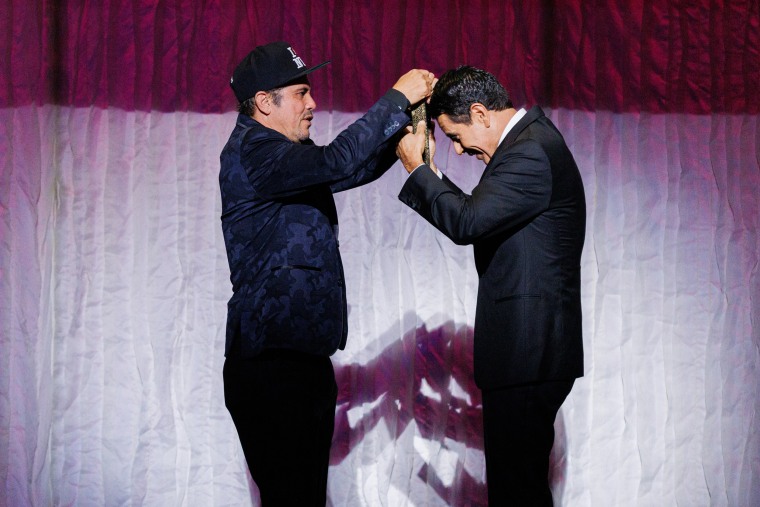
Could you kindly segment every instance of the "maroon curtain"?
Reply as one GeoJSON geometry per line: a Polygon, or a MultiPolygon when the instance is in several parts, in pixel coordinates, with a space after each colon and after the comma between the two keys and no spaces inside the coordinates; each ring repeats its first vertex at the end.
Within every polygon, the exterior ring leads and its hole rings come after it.
{"type": "MultiPolygon", "coordinates": [[[[224,405],[221,377],[229,275],[219,220],[218,156],[235,122],[235,101],[228,84],[233,66],[256,45],[285,38],[309,65],[330,59],[332,65],[311,75],[318,107],[311,135],[318,144],[328,143],[412,66],[438,73],[465,62],[495,72],[519,105],[540,104],[568,141],[584,179],[588,216],[582,271],[586,370],[558,415],[551,473],[556,505],[760,505],[760,92],[760,2],[736,0],[419,0],[291,0],[6,0],[0,3],[0,505],[249,505],[253,496],[236,433],[224,405]]],[[[328,494],[333,505],[485,505],[486,499],[479,393],[472,380],[470,354],[477,284],[471,249],[455,245],[396,199],[407,173],[397,166],[375,183],[336,196],[350,310],[348,348],[333,357],[340,388],[328,494]]],[[[439,135],[436,160],[450,178],[466,190],[477,184],[484,165],[472,157],[457,156],[448,138],[439,135]]]]}
{"type": "Polygon", "coordinates": [[[256,45],[280,39],[289,41],[309,65],[330,58],[330,70],[312,76],[321,109],[356,111],[365,109],[407,69],[418,66],[438,73],[465,62],[491,71],[506,85],[517,103],[588,110],[706,113],[719,112],[756,114],[760,109],[760,3],[755,0],[493,1],[483,0],[357,1],[291,2],[238,0],[220,1],[144,1],[118,2],[45,0],[38,2],[16,0],[0,6],[0,32],[5,50],[0,77],[0,106],[9,107],[35,102],[141,110],[223,112],[235,107],[227,82],[236,62],[256,45]]]}

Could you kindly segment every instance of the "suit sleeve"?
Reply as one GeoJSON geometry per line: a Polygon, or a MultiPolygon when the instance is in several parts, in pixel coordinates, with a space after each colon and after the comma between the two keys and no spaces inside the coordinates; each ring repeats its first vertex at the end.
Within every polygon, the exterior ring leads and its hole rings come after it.
{"type": "Polygon", "coordinates": [[[325,185],[337,185],[339,189],[349,188],[378,177],[393,164],[387,164],[387,157],[381,157],[380,161],[384,162],[379,173],[375,174],[379,164],[375,160],[383,146],[387,146],[400,130],[409,123],[410,119],[400,102],[396,90],[392,90],[370,108],[368,112],[343,131],[328,146],[316,146],[311,142],[293,143],[284,136],[273,136],[269,134],[250,133],[244,144],[242,155],[250,183],[259,195],[271,198],[284,197],[302,192],[316,186],[325,185]]]}
{"type": "Polygon", "coordinates": [[[524,140],[515,143],[494,161],[494,167],[487,167],[484,176],[469,196],[446,178],[442,180],[426,167],[420,168],[411,174],[401,191],[399,198],[457,244],[470,244],[516,227],[526,222],[548,208],[551,196],[551,168],[548,157],[536,141],[524,140]]]}

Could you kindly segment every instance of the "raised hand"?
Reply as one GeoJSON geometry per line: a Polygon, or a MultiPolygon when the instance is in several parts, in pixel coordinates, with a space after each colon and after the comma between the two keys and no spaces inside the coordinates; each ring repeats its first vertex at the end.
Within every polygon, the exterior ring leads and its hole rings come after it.
{"type": "MultiPolygon", "coordinates": [[[[412,126],[406,127],[404,136],[400,140],[395,152],[409,174],[418,167],[423,164],[423,154],[425,147],[425,132],[423,121],[418,122],[416,133],[412,133],[412,126]]],[[[430,149],[431,169],[437,173],[437,169],[434,164],[433,159],[435,151],[435,142],[431,130],[430,143],[430,149]]]]}
{"type": "Polygon", "coordinates": [[[393,88],[404,94],[411,104],[415,104],[429,97],[432,91],[435,81],[435,76],[429,71],[421,69],[413,69],[400,77],[393,88]]]}

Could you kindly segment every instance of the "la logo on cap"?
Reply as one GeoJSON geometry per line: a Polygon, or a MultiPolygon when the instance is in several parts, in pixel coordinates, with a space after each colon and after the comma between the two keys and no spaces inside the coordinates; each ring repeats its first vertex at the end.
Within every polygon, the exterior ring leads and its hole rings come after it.
{"type": "Polygon", "coordinates": [[[291,54],[293,58],[293,61],[296,65],[298,69],[299,69],[305,66],[305,64],[301,58],[297,56],[292,47],[288,47],[287,49],[291,54]]]}

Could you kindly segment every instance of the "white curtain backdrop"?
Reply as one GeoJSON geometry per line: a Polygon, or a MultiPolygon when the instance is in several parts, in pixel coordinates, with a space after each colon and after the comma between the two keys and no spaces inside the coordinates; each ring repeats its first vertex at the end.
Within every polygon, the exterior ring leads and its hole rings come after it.
{"type": "MultiPolygon", "coordinates": [[[[223,399],[222,376],[226,302],[231,293],[219,218],[218,156],[236,119],[234,113],[212,115],[48,106],[0,109],[0,506],[214,506],[259,504],[223,399]]],[[[760,506],[760,127],[757,116],[620,114],[547,109],[575,154],[587,191],[588,223],[582,268],[586,371],[558,416],[552,479],[557,506],[760,506]]],[[[350,313],[348,348],[333,357],[342,386],[328,490],[332,506],[431,506],[483,504],[485,480],[478,394],[468,369],[477,282],[470,247],[457,247],[396,199],[406,173],[398,166],[372,185],[337,195],[350,313]]],[[[467,191],[477,183],[483,168],[479,160],[456,156],[445,138],[439,135],[438,165],[467,191]]],[[[358,115],[318,112],[313,139],[325,144],[358,115]]]]}

